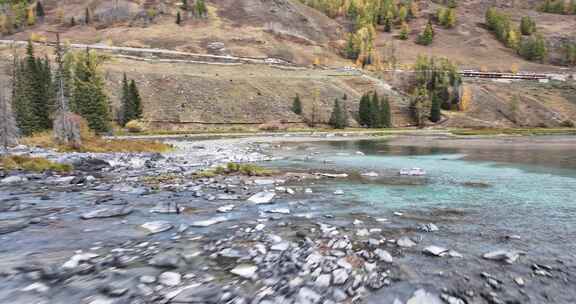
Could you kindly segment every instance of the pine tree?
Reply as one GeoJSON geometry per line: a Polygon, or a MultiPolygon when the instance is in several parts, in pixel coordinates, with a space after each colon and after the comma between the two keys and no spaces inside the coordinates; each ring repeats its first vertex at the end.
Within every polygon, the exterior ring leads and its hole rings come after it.
{"type": "Polygon", "coordinates": [[[85,24],[90,24],[91,22],[91,17],[89,8],[87,8],[89,7],[85,8],[85,20],[84,18],[85,24]]]}
{"type": "Polygon", "coordinates": [[[207,8],[204,0],[196,0],[195,12],[196,12],[197,17],[202,18],[207,16],[207,8]]]}
{"type": "Polygon", "coordinates": [[[36,5],[36,16],[41,19],[43,19],[45,17],[45,13],[43,5],[41,1],[38,1],[36,5]]]}
{"type": "Polygon", "coordinates": [[[369,114],[370,114],[369,126],[372,128],[378,128],[382,127],[382,120],[380,114],[380,99],[377,93],[378,92],[374,92],[370,101],[370,110],[369,114]]]}
{"type": "Polygon", "coordinates": [[[428,45],[432,44],[433,40],[434,32],[431,23],[428,23],[425,28],[423,32],[419,35],[417,39],[417,43],[423,45],[428,45]]]}
{"type": "Polygon", "coordinates": [[[178,25],[181,25],[181,15],[179,11],[178,11],[176,17],[176,21],[174,22],[178,25]]]}
{"type": "Polygon", "coordinates": [[[71,17],[70,22],[70,26],[73,27],[76,25],[76,22],[74,17],[71,17]]]}
{"type": "Polygon", "coordinates": [[[520,30],[522,34],[523,35],[528,36],[535,32],[536,28],[535,21],[528,16],[524,16],[526,17],[522,17],[521,21],[520,30]]]}
{"type": "Polygon", "coordinates": [[[124,126],[131,120],[132,114],[131,100],[129,83],[127,77],[128,76],[124,73],[122,82],[121,95],[121,102],[122,110],[120,114],[120,123],[123,127],[124,126]]]}
{"type": "Polygon", "coordinates": [[[440,121],[441,117],[441,104],[442,102],[438,95],[433,95],[431,105],[430,120],[435,123],[440,121]]]}
{"type": "Polygon", "coordinates": [[[366,127],[370,127],[370,98],[368,94],[364,94],[361,98],[360,102],[359,103],[359,107],[358,116],[359,124],[366,127]]]}
{"type": "Polygon", "coordinates": [[[132,112],[133,114],[132,119],[140,119],[143,117],[143,113],[142,100],[138,89],[136,83],[134,79],[133,78],[130,82],[129,88],[130,96],[132,107],[132,112]]]}
{"type": "Polygon", "coordinates": [[[347,127],[347,115],[346,111],[344,107],[341,103],[339,99],[336,99],[334,105],[329,122],[329,123],[333,128],[338,129],[343,129],[347,127]]]}
{"type": "Polygon", "coordinates": [[[105,93],[104,84],[98,68],[98,60],[96,56],[87,49],[86,52],[79,55],[75,63],[74,76],[74,93],[73,98],[74,108],[77,113],[87,120],[90,128],[99,133],[104,133],[110,130],[109,120],[108,99],[105,93]]]}
{"type": "Polygon", "coordinates": [[[391,128],[392,126],[392,122],[391,111],[389,102],[388,98],[382,98],[381,101],[380,106],[381,126],[383,128],[391,128]]]}
{"type": "Polygon", "coordinates": [[[292,107],[292,111],[296,114],[298,115],[302,115],[302,105],[301,100],[299,95],[296,95],[296,96],[293,101],[292,107]]]}

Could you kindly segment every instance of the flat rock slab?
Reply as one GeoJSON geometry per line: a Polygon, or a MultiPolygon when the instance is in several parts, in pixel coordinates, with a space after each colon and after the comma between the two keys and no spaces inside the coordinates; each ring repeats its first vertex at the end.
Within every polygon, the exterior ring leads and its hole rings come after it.
{"type": "Polygon", "coordinates": [[[21,230],[25,228],[29,225],[29,221],[25,220],[3,220],[1,221],[0,222],[0,235],[15,232],[21,230]]]}
{"type": "Polygon", "coordinates": [[[253,195],[249,198],[248,197],[248,201],[253,203],[256,204],[268,204],[272,202],[275,197],[276,194],[272,192],[260,192],[253,195]]]}
{"type": "Polygon", "coordinates": [[[190,224],[190,226],[195,227],[206,227],[223,222],[224,222],[228,220],[226,217],[217,217],[209,219],[206,220],[196,221],[190,224]]]}
{"type": "Polygon", "coordinates": [[[155,221],[151,222],[148,222],[140,226],[149,232],[149,234],[154,234],[162,232],[167,231],[173,228],[173,226],[170,222],[164,221],[155,221]]]}
{"type": "Polygon", "coordinates": [[[112,208],[105,208],[92,211],[82,214],[81,217],[83,219],[107,218],[114,217],[125,216],[129,214],[133,211],[133,209],[129,207],[123,206],[124,207],[112,208]]]}
{"type": "Polygon", "coordinates": [[[231,273],[247,279],[251,279],[256,277],[256,273],[258,269],[258,267],[254,265],[246,264],[240,264],[230,271],[231,273]]]}

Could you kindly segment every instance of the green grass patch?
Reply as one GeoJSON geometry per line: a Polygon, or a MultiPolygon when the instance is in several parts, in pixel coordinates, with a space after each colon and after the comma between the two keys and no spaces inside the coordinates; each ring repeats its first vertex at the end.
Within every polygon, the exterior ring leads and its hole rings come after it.
{"type": "Polygon", "coordinates": [[[269,176],[274,174],[274,171],[270,170],[254,164],[245,164],[233,163],[229,163],[225,166],[220,166],[204,170],[195,174],[198,178],[210,178],[223,175],[233,175],[256,176],[269,176]]]}
{"type": "Polygon", "coordinates": [[[73,170],[73,166],[69,164],[62,164],[50,161],[44,158],[35,157],[21,156],[13,155],[15,156],[5,156],[0,158],[1,167],[5,170],[18,170],[36,172],[44,172],[48,171],[61,172],[69,172],[73,170]]]}
{"type": "Polygon", "coordinates": [[[532,129],[467,129],[453,130],[449,131],[454,135],[465,136],[486,136],[509,135],[526,135],[524,136],[533,135],[576,135],[576,128],[560,128],[556,129],[550,128],[534,128],[532,129]]]}

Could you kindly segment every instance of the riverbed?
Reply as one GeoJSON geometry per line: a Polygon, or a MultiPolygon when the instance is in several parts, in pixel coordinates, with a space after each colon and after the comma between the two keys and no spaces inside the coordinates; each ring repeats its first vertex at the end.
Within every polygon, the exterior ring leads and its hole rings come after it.
{"type": "Polygon", "coordinates": [[[194,141],[166,139],[178,147],[175,152],[159,157],[155,155],[135,155],[109,161],[113,166],[98,172],[74,172],[86,180],[73,182],[66,176],[38,176],[21,183],[1,185],[0,238],[0,300],[15,303],[340,303],[574,303],[576,298],[576,219],[576,138],[568,137],[451,138],[446,136],[354,137],[323,136],[319,137],[282,136],[194,141]],[[270,177],[231,176],[194,179],[193,172],[228,162],[252,161],[278,172],[270,177]],[[421,168],[428,173],[422,177],[399,176],[400,168],[421,168]],[[81,219],[104,208],[113,216],[81,219]]]}

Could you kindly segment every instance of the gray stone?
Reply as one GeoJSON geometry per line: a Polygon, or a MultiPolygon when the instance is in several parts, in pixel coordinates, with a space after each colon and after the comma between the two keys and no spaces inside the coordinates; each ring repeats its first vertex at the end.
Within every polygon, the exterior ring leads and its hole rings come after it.
{"type": "Polygon", "coordinates": [[[442,300],[436,295],[432,293],[430,293],[423,289],[418,289],[414,294],[406,303],[407,304],[443,304],[442,300]]]}
{"type": "Polygon", "coordinates": [[[402,237],[398,239],[396,243],[399,247],[408,248],[410,248],[416,245],[417,244],[408,237],[402,237]]]}
{"type": "Polygon", "coordinates": [[[331,275],[327,274],[322,274],[316,279],[315,284],[316,286],[321,287],[326,287],[330,286],[331,279],[331,275]]]}
{"type": "Polygon", "coordinates": [[[226,205],[221,207],[220,207],[216,210],[220,213],[225,213],[229,212],[233,210],[235,206],[233,205],[226,205]]]}
{"type": "Polygon", "coordinates": [[[239,265],[238,265],[233,269],[230,272],[241,277],[248,279],[253,279],[257,277],[256,273],[258,269],[258,267],[254,265],[246,264],[241,264],[239,265]]]}
{"type": "Polygon", "coordinates": [[[0,235],[15,232],[21,230],[25,228],[29,225],[29,221],[25,220],[0,220],[0,235]]]}
{"type": "Polygon", "coordinates": [[[140,282],[146,284],[151,284],[156,282],[157,280],[155,276],[145,275],[143,277],[142,275],[139,279],[140,282]]]}
{"type": "Polygon", "coordinates": [[[165,214],[179,214],[186,210],[185,209],[185,208],[180,206],[176,203],[172,202],[159,202],[155,207],[150,210],[150,212],[154,213],[165,214]]]}
{"type": "Polygon", "coordinates": [[[439,231],[439,228],[434,224],[430,223],[428,224],[424,224],[419,226],[418,229],[424,232],[434,232],[439,231]]]}
{"type": "Polygon", "coordinates": [[[123,207],[111,208],[105,208],[92,211],[82,214],[80,218],[84,219],[107,218],[125,216],[131,213],[132,213],[133,209],[129,207],[125,206],[121,206],[123,207]]]}
{"type": "Polygon", "coordinates": [[[301,288],[296,296],[296,303],[301,304],[315,304],[319,303],[322,297],[317,293],[313,290],[307,287],[302,287],[304,288],[301,288]]]}
{"type": "Polygon", "coordinates": [[[442,256],[446,254],[449,250],[445,248],[437,246],[431,245],[432,246],[425,247],[423,250],[424,253],[427,254],[434,256],[442,256]]]}
{"type": "Polygon", "coordinates": [[[340,268],[340,269],[335,270],[332,272],[333,280],[333,284],[338,285],[344,284],[348,279],[349,275],[348,276],[348,271],[345,269],[340,268]]]}
{"type": "Polygon", "coordinates": [[[202,303],[213,304],[219,302],[221,295],[221,290],[218,286],[194,284],[189,286],[184,287],[178,290],[166,297],[167,299],[171,299],[170,303],[202,303]]]}
{"type": "Polygon", "coordinates": [[[0,182],[2,184],[12,184],[23,183],[27,181],[27,179],[26,177],[18,176],[8,176],[10,177],[3,178],[0,182]]]}
{"type": "Polygon", "coordinates": [[[163,268],[178,268],[183,266],[187,264],[186,263],[184,259],[178,254],[170,253],[161,253],[150,260],[149,263],[150,265],[163,268]]]}
{"type": "Polygon", "coordinates": [[[164,221],[156,221],[152,222],[148,222],[140,226],[149,232],[149,234],[154,234],[162,232],[167,231],[173,228],[173,226],[170,222],[164,221]]]}
{"type": "Polygon", "coordinates": [[[73,256],[66,262],[62,265],[62,268],[67,269],[73,269],[79,266],[80,263],[86,262],[91,260],[99,256],[98,254],[92,253],[81,253],[73,256]]]}
{"type": "Polygon", "coordinates": [[[179,285],[181,282],[181,278],[182,278],[181,274],[174,272],[163,272],[158,278],[158,282],[163,285],[173,287],[179,285]]]}
{"type": "Polygon", "coordinates": [[[393,258],[390,254],[390,253],[385,250],[381,249],[376,249],[374,252],[374,254],[378,257],[380,261],[383,261],[387,263],[391,263],[393,262],[393,258]]]}
{"type": "Polygon", "coordinates": [[[273,192],[260,192],[253,195],[249,198],[248,197],[248,201],[253,203],[256,204],[268,204],[272,202],[275,197],[276,194],[273,192]]]}
{"type": "Polygon", "coordinates": [[[195,227],[206,227],[223,222],[227,221],[228,219],[225,217],[216,217],[210,219],[192,222],[190,225],[190,226],[195,227]]]}
{"type": "Polygon", "coordinates": [[[486,253],[482,256],[483,258],[488,260],[503,261],[510,264],[514,263],[519,257],[521,253],[522,252],[511,250],[513,251],[503,250],[495,250],[497,251],[493,251],[486,253]]]}

